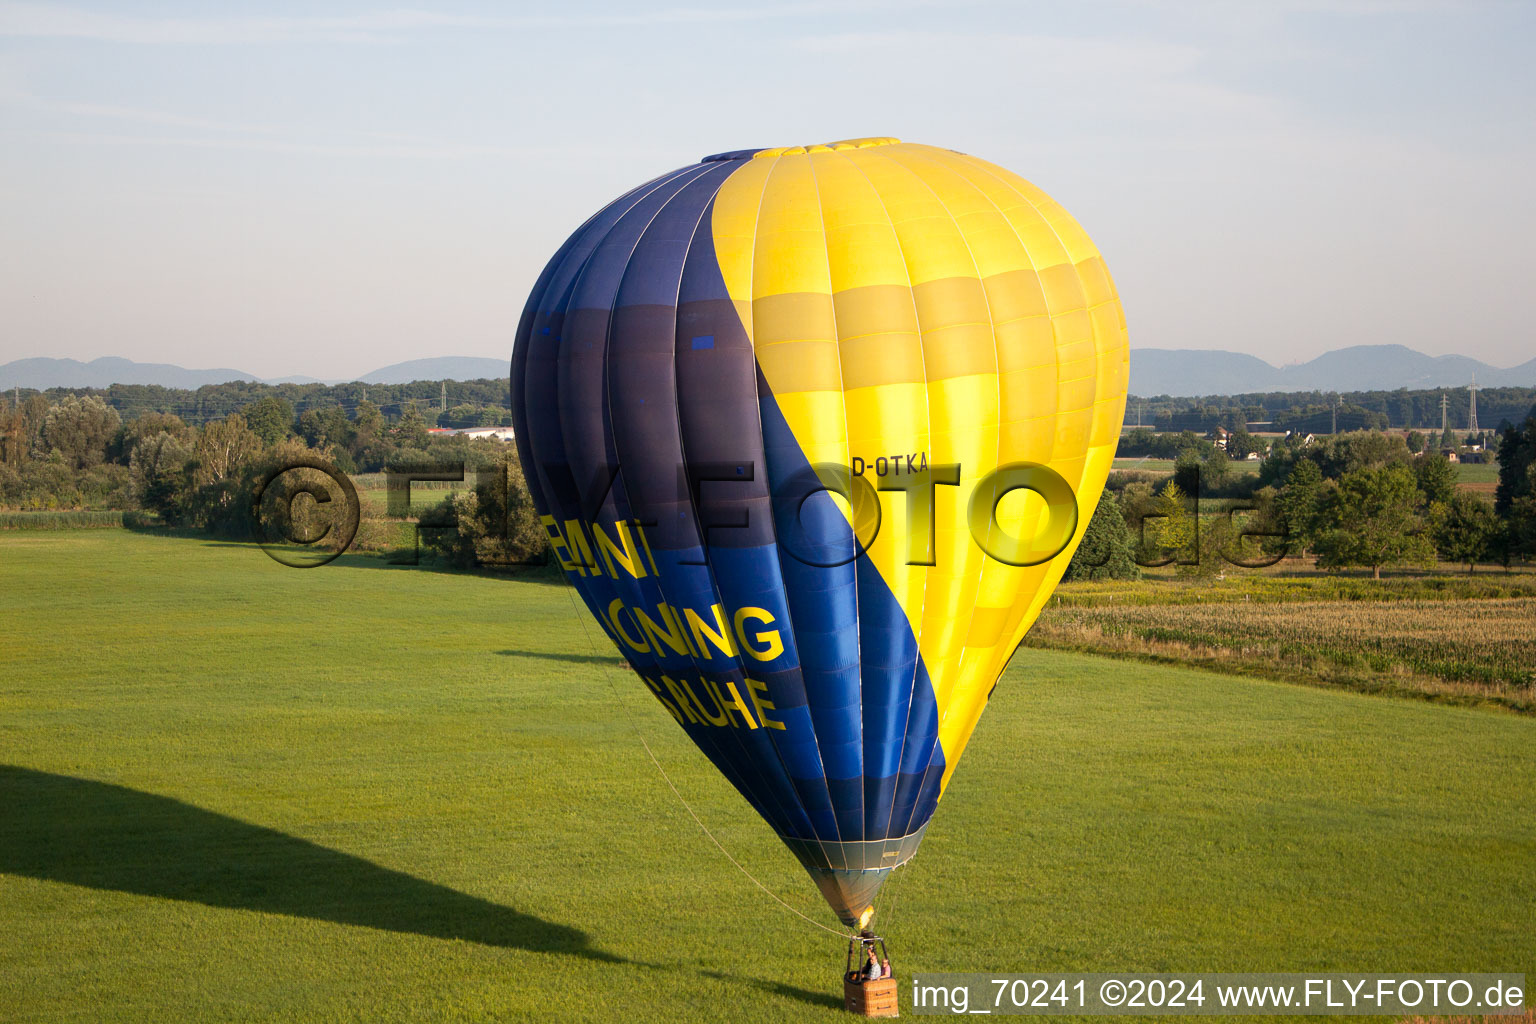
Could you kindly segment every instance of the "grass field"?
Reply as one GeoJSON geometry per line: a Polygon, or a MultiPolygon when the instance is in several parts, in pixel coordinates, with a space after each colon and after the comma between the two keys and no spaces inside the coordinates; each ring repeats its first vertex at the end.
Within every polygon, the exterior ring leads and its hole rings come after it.
{"type": "MultiPolygon", "coordinates": [[[[1175,466],[1174,460],[1153,458],[1115,458],[1112,463],[1112,468],[1122,470],[1141,470],[1151,472],[1163,472],[1172,473],[1175,466]]],[[[1236,460],[1229,463],[1227,472],[1235,474],[1257,474],[1260,466],[1259,461],[1236,460]]]]}
{"type": "MultiPolygon", "coordinates": [[[[307,572],[281,567],[250,546],[107,531],[0,536],[0,1021],[837,1020],[841,947],[756,891],[704,838],[658,776],[633,732],[637,727],[722,842],[775,892],[813,916],[830,919],[803,872],[584,624],[563,585],[395,568],[361,556],[307,572]]],[[[879,915],[899,970],[1536,970],[1536,718],[1026,648],[1002,681],[918,857],[888,885],[879,915]]]]}
{"type": "Polygon", "coordinates": [[[1495,462],[1479,464],[1457,464],[1457,483],[1461,489],[1474,492],[1493,500],[1497,488],[1499,476],[1499,465],[1495,462]]]}

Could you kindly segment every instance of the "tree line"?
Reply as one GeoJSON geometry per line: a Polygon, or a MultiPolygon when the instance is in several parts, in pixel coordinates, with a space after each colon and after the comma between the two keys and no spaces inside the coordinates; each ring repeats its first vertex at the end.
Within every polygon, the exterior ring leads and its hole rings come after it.
{"type": "Polygon", "coordinates": [[[0,407],[0,507],[28,510],[98,508],[145,512],[167,525],[238,532],[254,483],[268,467],[308,457],[321,458],[347,473],[382,471],[392,465],[466,461],[473,465],[497,461],[507,447],[501,442],[430,436],[425,416],[409,405],[393,420],[371,402],[360,401],[350,412],[334,405],[300,410],[271,391],[218,418],[194,424],[169,411],[145,411],[126,418],[99,394],[30,395],[13,407],[0,407]]]}
{"type": "Polygon", "coordinates": [[[273,384],[236,381],[190,389],[169,388],[156,385],[112,385],[105,389],[57,388],[40,391],[18,388],[3,394],[13,408],[39,397],[52,405],[72,395],[79,398],[98,397],[127,421],[149,413],[173,414],[193,427],[242,411],[259,400],[270,397],[292,408],[297,414],[334,408],[352,416],[367,404],[391,421],[413,410],[434,425],[459,427],[509,425],[510,419],[508,378],[461,381],[417,381],[406,384],[385,385],[356,382],[332,385],[317,382],[273,384]],[[442,398],[446,388],[449,408],[442,409],[442,398]]]}
{"type": "MultiPolygon", "coordinates": [[[[1435,389],[1349,392],[1334,395],[1321,392],[1275,392],[1193,397],[1131,397],[1127,403],[1126,423],[1144,425],[1162,434],[1189,430],[1204,434],[1219,427],[1234,431],[1249,423],[1264,422],[1275,432],[1317,433],[1371,429],[1412,429],[1441,431],[1443,398],[1447,423],[1467,427],[1471,398],[1466,388],[1439,388],[1435,389]]],[[[1536,387],[1491,387],[1478,390],[1479,423],[1499,428],[1521,422],[1536,399],[1536,387]]]]}
{"type": "MultiPolygon", "coordinates": [[[[1122,442],[1121,454],[1173,454],[1173,475],[1115,471],[1068,576],[1135,575],[1141,565],[1177,564],[1181,571],[1208,572],[1281,554],[1311,554],[1324,569],[1428,565],[1437,558],[1474,568],[1481,563],[1510,564],[1536,556],[1536,413],[1535,407],[1520,425],[1506,425],[1497,438],[1499,478],[1494,500],[1457,488],[1456,470],[1429,435],[1358,431],[1312,438],[1297,434],[1269,443],[1237,430],[1222,449],[1189,430],[1171,435],[1132,430],[1122,442]],[[1262,452],[1258,474],[1232,472],[1231,460],[1262,452]],[[1219,515],[1200,514],[1198,501],[1226,503],[1219,515]]],[[[30,395],[12,407],[0,407],[0,507],[15,509],[118,509],[144,512],[169,525],[239,533],[255,482],[268,466],[319,456],[345,473],[376,472],[391,466],[453,462],[499,467],[499,482],[453,497],[428,520],[452,527],[433,542],[456,561],[489,560],[516,522],[520,558],[540,546],[529,526],[531,503],[505,443],[429,435],[427,418],[409,403],[392,419],[370,401],[360,401],[349,411],[335,404],[301,409],[270,390],[223,416],[193,425],[171,411],[146,411],[126,418],[99,394],[30,395]]]]}
{"type": "Polygon", "coordinates": [[[1499,474],[1494,500],[1458,487],[1456,465],[1424,434],[1400,435],[1368,430],[1311,438],[1295,434],[1267,446],[1257,474],[1231,475],[1227,453],[1189,431],[1148,440],[1133,430],[1127,437],[1135,449],[1176,448],[1174,473],[1159,486],[1163,474],[1114,471],[1067,574],[1068,579],[1135,578],[1141,566],[1176,564],[1182,573],[1214,573],[1226,565],[1256,565],[1288,555],[1311,555],[1322,569],[1369,568],[1378,579],[1383,568],[1430,565],[1439,560],[1465,565],[1470,573],[1482,562],[1508,566],[1536,556],[1536,411],[1534,407],[1520,425],[1506,425],[1496,437],[1499,474]],[[1224,498],[1217,514],[1200,515],[1200,499],[1224,498]]]}

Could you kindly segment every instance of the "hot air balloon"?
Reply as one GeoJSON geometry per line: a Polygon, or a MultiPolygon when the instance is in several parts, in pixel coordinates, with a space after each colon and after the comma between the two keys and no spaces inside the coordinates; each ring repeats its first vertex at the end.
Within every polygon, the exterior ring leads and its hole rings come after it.
{"type": "Polygon", "coordinates": [[[884,137],[722,153],[651,180],[607,205],[571,235],[538,277],[518,327],[510,372],[518,456],[557,560],[593,615],[658,701],[801,861],[843,924],[861,925],[888,874],[913,856],[1001,672],[1065,569],[1095,507],[1115,450],[1127,389],[1128,349],[1122,309],[1104,262],[1083,229],[1042,191],[1015,174],[964,153],[884,137]]]}

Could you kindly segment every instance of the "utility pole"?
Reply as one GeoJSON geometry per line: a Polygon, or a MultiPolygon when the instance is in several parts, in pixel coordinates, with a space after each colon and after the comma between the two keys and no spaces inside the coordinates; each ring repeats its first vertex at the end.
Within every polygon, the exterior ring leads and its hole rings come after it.
{"type": "Polygon", "coordinates": [[[1331,434],[1337,434],[1337,418],[1338,400],[1335,394],[1331,408],[1331,434]]]}
{"type": "Polygon", "coordinates": [[[1442,437],[1448,428],[1448,414],[1447,410],[1448,402],[1448,396],[1443,393],[1441,401],[1442,413],[1442,422],[1441,433],[1442,437]]]}
{"type": "Polygon", "coordinates": [[[446,412],[447,408],[446,380],[441,383],[441,387],[440,412],[446,412]]]}
{"type": "Polygon", "coordinates": [[[1469,434],[1475,434],[1479,432],[1477,413],[1476,393],[1480,390],[1476,383],[1474,374],[1471,383],[1468,388],[1470,401],[1468,425],[1469,434]]]}

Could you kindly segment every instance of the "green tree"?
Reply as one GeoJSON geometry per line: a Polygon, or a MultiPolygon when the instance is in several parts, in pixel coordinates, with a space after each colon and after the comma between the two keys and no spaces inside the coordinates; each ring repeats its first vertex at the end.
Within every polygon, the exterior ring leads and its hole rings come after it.
{"type": "Polygon", "coordinates": [[[1428,516],[1429,534],[1441,559],[1467,565],[1469,573],[1475,572],[1476,563],[1493,557],[1495,543],[1500,526],[1491,503],[1479,495],[1459,490],[1453,494],[1449,502],[1437,501],[1431,504],[1428,516]]]}
{"type": "MultiPolygon", "coordinates": [[[[1163,550],[1163,557],[1170,553],[1178,560],[1183,561],[1198,557],[1198,552],[1193,550],[1196,530],[1193,516],[1188,508],[1185,493],[1171,479],[1155,497],[1150,514],[1146,520],[1144,532],[1149,548],[1163,550]]],[[[1159,556],[1148,551],[1146,561],[1156,560],[1159,556]]]]}
{"type": "Polygon", "coordinates": [[[388,435],[387,424],[378,407],[367,401],[358,403],[353,421],[354,433],[351,453],[355,464],[362,471],[376,471],[381,469],[389,462],[393,447],[388,435]]]}
{"type": "Polygon", "coordinates": [[[1318,565],[1324,568],[1370,567],[1376,580],[1384,566],[1432,563],[1435,548],[1420,528],[1422,524],[1415,512],[1421,496],[1412,473],[1403,465],[1393,464],[1377,468],[1360,468],[1342,476],[1325,515],[1328,527],[1315,543],[1318,565]]]}
{"type": "Polygon", "coordinates": [[[1417,430],[1410,430],[1407,434],[1405,440],[1410,453],[1417,454],[1423,452],[1426,446],[1427,440],[1424,434],[1417,430]]]}
{"type": "Polygon", "coordinates": [[[1219,492],[1227,480],[1230,464],[1228,457],[1221,450],[1212,446],[1206,449],[1188,448],[1180,452],[1175,462],[1173,481],[1185,495],[1197,495],[1208,496],[1219,492]]]}
{"type": "Polygon", "coordinates": [[[1241,425],[1229,436],[1226,450],[1228,457],[1233,460],[1244,460],[1251,454],[1265,455],[1267,451],[1265,443],[1248,432],[1245,425],[1241,425]]]}
{"type": "Polygon", "coordinates": [[[1450,504],[1457,492],[1458,469],[1442,454],[1431,452],[1418,456],[1414,462],[1414,473],[1417,485],[1428,503],[1450,504]]]}
{"type": "Polygon", "coordinates": [[[1218,515],[1194,525],[1191,549],[1192,559],[1186,558],[1186,564],[1179,565],[1178,572],[1182,575],[1209,576],[1224,571],[1228,564],[1224,554],[1235,551],[1237,538],[1230,515],[1218,515]]]}
{"type": "Polygon", "coordinates": [[[1118,506],[1135,549],[1140,554],[1144,545],[1150,549],[1152,539],[1148,531],[1153,523],[1148,518],[1153,512],[1156,499],[1150,483],[1142,480],[1128,482],[1121,490],[1118,497],[1118,506]]]}
{"type": "MultiPolygon", "coordinates": [[[[1536,494],[1529,494],[1516,500],[1512,506],[1510,515],[1504,521],[1507,538],[1505,542],[1510,556],[1529,557],[1536,554],[1536,494]]],[[[1536,477],[1536,469],[1532,469],[1531,475],[1536,477]]],[[[1508,567],[1508,557],[1504,563],[1508,567]]]]}
{"type": "Polygon", "coordinates": [[[1245,516],[1242,526],[1252,534],[1246,539],[1239,535],[1232,538],[1230,551],[1234,560],[1253,562],[1274,557],[1285,557],[1298,553],[1302,548],[1302,543],[1280,508],[1282,491],[1273,487],[1265,487],[1257,490],[1252,497],[1254,505],[1249,516],[1245,516]]]}
{"type": "Polygon", "coordinates": [[[1495,511],[1502,516],[1509,515],[1516,500],[1533,494],[1532,479],[1528,471],[1531,465],[1536,462],[1536,409],[1518,426],[1506,426],[1502,432],[1498,449],[1499,478],[1495,494],[1495,511]]]}
{"type": "Polygon", "coordinates": [[[436,425],[441,427],[458,428],[498,425],[506,410],[481,405],[467,404],[458,404],[437,415],[436,425]]]}
{"type": "Polygon", "coordinates": [[[244,407],[242,413],[248,426],[265,445],[275,444],[293,433],[294,409],[289,401],[273,395],[267,395],[244,407]]]}
{"type": "Polygon", "coordinates": [[[174,433],[162,432],[150,435],[139,442],[131,453],[129,467],[132,494],[141,508],[157,513],[164,521],[172,525],[179,525],[192,487],[190,465],[192,458],[191,449],[174,433]]]}
{"type": "Polygon", "coordinates": [[[390,438],[398,448],[425,450],[429,439],[425,421],[413,404],[389,430],[390,438]]]}
{"type": "Polygon", "coordinates": [[[340,407],[334,407],[306,410],[299,418],[296,431],[312,449],[321,450],[334,446],[350,450],[356,436],[356,427],[340,407]]]}
{"type": "Polygon", "coordinates": [[[1101,495],[1083,538],[1063,576],[1068,580],[1139,579],[1141,574],[1139,566],[1134,561],[1135,542],[1127,528],[1117,500],[1112,493],[1105,491],[1101,495]]]}
{"type": "Polygon", "coordinates": [[[41,457],[48,453],[43,441],[43,428],[52,406],[47,398],[41,394],[33,394],[21,403],[16,412],[18,417],[16,442],[22,459],[33,453],[41,457]]]}
{"type": "Polygon", "coordinates": [[[24,414],[19,410],[14,410],[7,405],[0,405],[0,464],[13,467],[20,465],[27,456],[30,448],[28,441],[27,426],[24,414]]]}
{"type": "Polygon", "coordinates": [[[66,463],[77,469],[96,465],[105,460],[108,446],[121,424],[120,414],[95,394],[82,398],[70,394],[49,410],[42,426],[42,439],[46,448],[60,453],[66,463]]]}
{"type": "Polygon", "coordinates": [[[1404,438],[1374,430],[1356,430],[1325,438],[1319,443],[1317,452],[1313,455],[1319,462],[1325,477],[1337,479],[1346,473],[1362,468],[1373,468],[1392,463],[1406,464],[1411,460],[1404,438]]]}
{"type": "Polygon", "coordinates": [[[1302,438],[1293,434],[1273,443],[1260,465],[1259,478],[1260,485],[1282,487],[1298,464],[1305,459],[1305,446],[1302,438]]]}
{"type": "Polygon", "coordinates": [[[109,449],[109,457],[126,466],[133,450],[143,439],[158,433],[172,433],[189,444],[194,432],[175,414],[150,411],[143,413],[127,421],[119,428],[109,449]]]}
{"type": "Polygon", "coordinates": [[[233,413],[224,419],[206,424],[199,434],[193,448],[193,454],[197,463],[194,473],[194,482],[200,487],[235,477],[256,459],[262,450],[262,443],[239,413],[233,413]]]}
{"type": "Polygon", "coordinates": [[[1294,466],[1284,487],[1280,489],[1275,499],[1275,508],[1289,535],[1290,545],[1299,553],[1305,553],[1315,545],[1321,526],[1320,514],[1327,505],[1329,487],[1316,463],[1304,458],[1294,466]]]}

